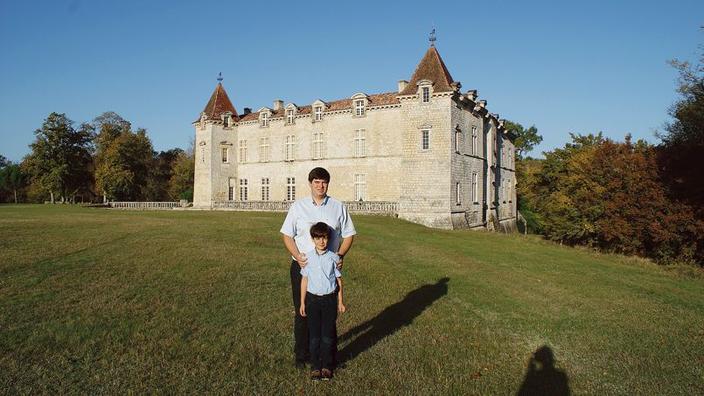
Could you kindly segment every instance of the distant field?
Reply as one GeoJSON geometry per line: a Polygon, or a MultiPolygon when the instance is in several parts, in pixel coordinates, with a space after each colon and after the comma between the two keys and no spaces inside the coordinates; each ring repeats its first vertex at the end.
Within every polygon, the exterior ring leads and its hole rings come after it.
{"type": "Polygon", "coordinates": [[[464,231],[437,231],[389,217],[354,216],[359,236],[345,262],[348,310],[338,322],[341,355],[344,365],[331,383],[312,383],[292,365],[292,309],[287,257],[278,233],[284,214],[221,212],[138,212],[54,206],[0,206],[0,394],[128,393],[371,394],[516,394],[519,390],[538,391],[547,385],[577,394],[704,394],[704,279],[671,271],[644,261],[562,247],[531,237],[464,231]],[[531,356],[537,350],[544,369],[529,369],[531,356]]]}

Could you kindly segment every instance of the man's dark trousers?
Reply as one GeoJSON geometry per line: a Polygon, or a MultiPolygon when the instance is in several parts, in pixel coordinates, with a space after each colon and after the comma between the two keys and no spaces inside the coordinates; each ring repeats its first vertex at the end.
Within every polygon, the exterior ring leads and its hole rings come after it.
{"type": "Polygon", "coordinates": [[[335,325],[337,317],[337,297],[335,292],[321,297],[307,292],[306,299],[306,310],[310,339],[310,353],[312,369],[319,370],[323,368],[332,369],[333,364],[335,333],[335,325]]]}
{"type": "Polygon", "coordinates": [[[306,318],[300,315],[300,289],[302,277],[300,273],[301,268],[297,262],[298,261],[292,260],[290,272],[293,302],[295,310],[294,327],[294,352],[296,361],[304,362],[309,360],[309,340],[308,327],[306,318]]]}
{"type": "MultiPolygon", "coordinates": [[[[296,361],[309,361],[309,341],[308,326],[306,318],[300,315],[300,286],[302,277],[300,273],[301,268],[297,262],[292,259],[290,271],[291,285],[293,302],[295,310],[294,327],[294,352],[296,361]]],[[[337,339],[336,322],[335,324],[334,331],[333,352],[333,366],[336,362],[337,346],[337,339]]],[[[337,296],[334,303],[337,304],[337,296]]]]}

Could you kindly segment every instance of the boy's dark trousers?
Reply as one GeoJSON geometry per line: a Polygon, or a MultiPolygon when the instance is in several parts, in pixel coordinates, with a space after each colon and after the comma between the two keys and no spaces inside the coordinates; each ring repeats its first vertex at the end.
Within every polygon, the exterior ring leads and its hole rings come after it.
{"type": "Polygon", "coordinates": [[[334,352],[336,331],[335,327],[337,316],[337,297],[336,293],[332,293],[322,296],[306,293],[306,308],[309,336],[309,343],[311,364],[313,370],[319,370],[323,368],[333,369],[334,360],[334,352]]]}
{"type": "MultiPolygon", "coordinates": [[[[296,260],[292,260],[291,264],[290,273],[293,302],[295,310],[294,327],[294,349],[295,359],[301,362],[305,362],[309,360],[309,339],[307,318],[300,315],[300,290],[301,280],[300,267],[296,260]]],[[[336,364],[337,342],[336,321],[334,324],[335,333],[333,344],[333,366],[336,364]]],[[[337,297],[335,297],[335,304],[337,304],[337,297]]]]}

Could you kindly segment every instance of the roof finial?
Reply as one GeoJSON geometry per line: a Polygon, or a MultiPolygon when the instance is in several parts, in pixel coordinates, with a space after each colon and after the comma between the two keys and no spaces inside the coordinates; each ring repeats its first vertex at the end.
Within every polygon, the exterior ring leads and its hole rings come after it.
{"type": "Polygon", "coordinates": [[[434,47],[436,39],[435,29],[434,26],[429,36],[429,40],[431,48],[432,47],[434,47]]]}
{"type": "Polygon", "coordinates": [[[220,71],[218,75],[217,81],[220,83],[223,81],[222,73],[220,71]]]}

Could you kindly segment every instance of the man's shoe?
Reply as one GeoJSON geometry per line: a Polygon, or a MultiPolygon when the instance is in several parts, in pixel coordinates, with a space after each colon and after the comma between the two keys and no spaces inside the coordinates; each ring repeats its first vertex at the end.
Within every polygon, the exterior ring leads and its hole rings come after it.
{"type": "Polygon", "coordinates": [[[326,381],[332,379],[333,375],[332,371],[328,369],[324,368],[323,368],[321,372],[321,379],[326,381]]]}
{"type": "Polygon", "coordinates": [[[311,380],[316,381],[320,381],[321,379],[321,371],[319,370],[313,370],[311,373],[310,378],[311,376],[311,380]]]}

